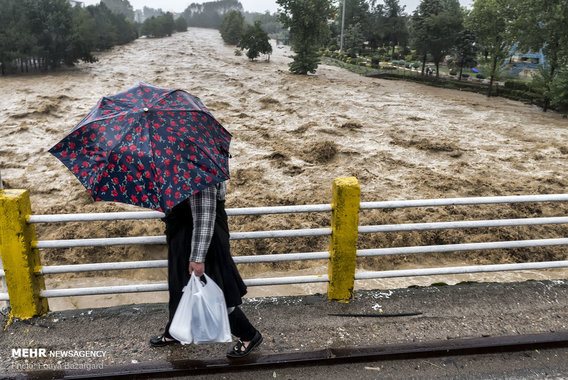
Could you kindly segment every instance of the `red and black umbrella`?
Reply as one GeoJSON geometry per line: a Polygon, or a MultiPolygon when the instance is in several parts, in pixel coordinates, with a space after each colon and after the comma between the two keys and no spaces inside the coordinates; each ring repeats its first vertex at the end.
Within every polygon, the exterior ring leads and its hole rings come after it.
{"type": "Polygon", "coordinates": [[[188,197],[210,186],[229,179],[228,157],[231,134],[215,119],[198,98],[182,90],[163,89],[143,83],[117,94],[102,98],[84,119],[64,138],[48,151],[69,168],[86,188],[95,201],[107,201],[120,202],[166,212],[188,197]]]}

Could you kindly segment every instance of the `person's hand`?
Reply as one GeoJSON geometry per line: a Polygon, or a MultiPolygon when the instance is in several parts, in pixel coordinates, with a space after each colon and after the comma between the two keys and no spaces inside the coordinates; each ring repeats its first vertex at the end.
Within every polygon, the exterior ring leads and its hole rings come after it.
{"type": "Polygon", "coordinates": [[[190,262],[189,265],[189,273],[195,273],[195,276],[199,278],[200,277],[204,274],[205,269],[205,265],[204,263],[190,262]]]}

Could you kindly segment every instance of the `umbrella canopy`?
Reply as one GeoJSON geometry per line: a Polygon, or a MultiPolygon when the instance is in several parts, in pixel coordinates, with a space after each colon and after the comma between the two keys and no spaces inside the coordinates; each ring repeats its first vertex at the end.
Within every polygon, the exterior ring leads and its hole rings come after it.
{"type": "Polygon", "coordinates": [[[166,212],[185,199],[199,191],[229,178],[228,156],[231,135],[210,113],[198,98],[182,90],[163,89],[139,82],[136,86],[115,95],[103,97],[84,119],[65,137],[48,151],[69,168],[89,192],[95,201],[107,201],[120,202],[166,212]]]}

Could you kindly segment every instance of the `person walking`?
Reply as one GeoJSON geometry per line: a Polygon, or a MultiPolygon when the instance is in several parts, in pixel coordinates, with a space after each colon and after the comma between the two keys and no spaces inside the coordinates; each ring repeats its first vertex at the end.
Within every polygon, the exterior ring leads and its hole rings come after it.
{"type": "Polygon", "coordinates": [[[183,287],[187,284],[192,273],[199,277],[206,273],[223,291],[227,307],[231,333],[240,340],[225,354],[230,358],[239,358],[247,355],[262,343],[263,338],[261,334],[250,322],[239,306],[242,302],[242,298],[247,292],[246,287],[230,254],[229,233],[227,217],[225,210],[226,182],[222,182],[198,192],[174,207],[164,218],[168,250],[169,319],[163,334],[150,338],[150,344],[155,347],[162,347],[179,342],[169,334],[169,328],[183,293],[183,287]]]}

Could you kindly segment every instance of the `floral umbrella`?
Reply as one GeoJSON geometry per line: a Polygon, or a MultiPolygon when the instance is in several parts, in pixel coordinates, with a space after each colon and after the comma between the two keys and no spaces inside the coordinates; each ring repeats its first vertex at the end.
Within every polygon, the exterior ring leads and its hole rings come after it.
{"type": "Polygon", "coordinates": [[[166,212],[185,199],[199,191],[229,178],[228,156],[231,134],[215,119],[198,98],[182,90],[165,89],[139,82],[136,86],[112,96],[104,97],[74,129],[49,151],[69,168],[89,192],[95,201],[107,201],[120,202],[166,212]]]}

